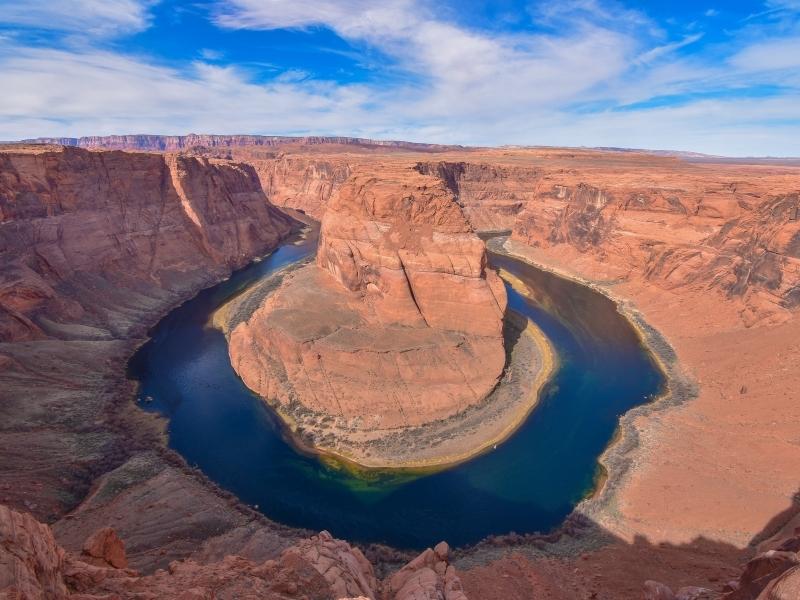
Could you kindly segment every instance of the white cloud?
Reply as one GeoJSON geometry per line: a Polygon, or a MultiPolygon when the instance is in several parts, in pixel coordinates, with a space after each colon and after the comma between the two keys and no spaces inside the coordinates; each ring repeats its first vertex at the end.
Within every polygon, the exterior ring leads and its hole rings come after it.
{"type": "MultiPolygon", "coordinates": [[[[367,84],[320,81],[302,70],[277,71],[271,82],[256,82],[247,70],[226,65],[218,49],[202,51],[197,62],[167,68],[146,57],[99,50],[100,43],[50,49],[27,47],[12,36],[0,42],[0,139],[56,135],[131,133],[190,133],[340,134],[449,143],[482,144],[547,144],[625,146],[695,150],[723,154],[800,154],[797,142],[800,125],[800,68],[796,38],[754,35],[736,40],[738,46],[706,56],[700,51],[687,58],[677,50],[701,41],[702,31],[676,40],[641,13],[597,0],[540,1],[530,15],[543,29],[537,33],[490,33],[444,20],[445,12],[423,0],[386,0],[380,3],[364,0],[229,0],[214,13],[216,22],[226,28],[273,29],[327,27],[359,49],[379,50],[398,77],[367,84]],[[718,90],[734,91],[763,83],[797,87],[781,96],[767,99],[687,99],[678,107],[651,106],[656,98],[718,90]],[[622,105],[636,105],[637,110],[613,110],[622,105]]],[[[100,20],[84,9],[93,2],[73,2],[74,14],[67,18],[59,6],[48,13],[53,30],[95,29],[94,39],[147,27],[149,1],[113,0],[104,4],[113,16],[100,20]]],[[[22,25],[40,20],[49,3],[34,1],[34,12],[26,22],[20,12],[8,12],[0,0],[0,16],[22,25]]]]}
{"type": "MultiPolygon", "coordinates": [[[[273,28],[303,28],[325,25],[346,39],[375,47],[396,61],[397,67],[418,77],[423,82],[402,91],[406,112],[444,116],[455,111],[467,115],[484,114],[488,111],[515,111],[567,101],[606,79],[620,74],[626,68],[626,57],[635,42],[630,36],[581,20],[573,22],[568,34],[491,35],[440,21],[427,4],[410,0],[389,0],[379,3],[357,0],[342,1],[318,0],[300,3],[290,0],[231,0],[217,16],[217,22],[226,27],[273,28]]],[[[563,17],[564,5],[546,14],[550,22],[563,17]]],[[[576,2],[576,10],[583,11],[595,4],[590,0],[576,2]]]]}
{"type": "Polygon", "coordinates": [[[788,69],[800,69],[800,36],[791,38],[774,39],[757,42],[745,48],[734,56],[731,61],[734,66],[745,71],[770,71],[788,69]]]}
{"type": "Polygon", "coordinates": [[[796,11],[800,12],[800,0],[767,0],[766,4],[768,8],[783,10],[796,11]]]}
{"type": "Polygon", "coordinates": [[[158,0],[28,0],[21,2],[10,0],[1,0],[0,5],[0,23],[7,25],[29,27],[48,30],[77,33],[89,36],[102,36],[113,35],[123,32],[134,32],[146,28],[149,22],[149,10],[158,0]]]}
{"type": "Polygon", "coordinates": [[[207,61],[218,61],[224,58],[225,54],[223,52],[212,49],[207,48],[203,48],[200,52],[200,57],[207,61]]]}
{"type": "Polygon", "coordinates": [[[330,84],[314,83],[301,86],[279,82],[268,85],[256,85],[237,69],[220,67],[198,62],[186,73],[108,52],[81,52],[45,49],[18,49],[0,60],[0,89],[14,91],[4,95],[0,109],[0,130],[4,140],[39,135],[81,135],[91,133],[104,134],[128,132],[183,133],[190,131],[219,131],[246,133],[252,131],[311,131],[317,128],[328,131],[349,125],[359,113],[359,107],[368,97],[367,91],[355,86],[343,88],[330,84]]]}

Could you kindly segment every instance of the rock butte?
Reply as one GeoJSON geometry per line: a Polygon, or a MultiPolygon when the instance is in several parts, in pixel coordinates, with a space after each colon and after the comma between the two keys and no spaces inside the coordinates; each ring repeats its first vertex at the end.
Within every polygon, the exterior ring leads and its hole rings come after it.
{"type": "MultiPolygon", "coordinates": [[[[664,362],[697,383],[623,420],[621,441],[606,454],[609,480],[597,498],[584,502],[559,532],[549,537],[505,536],[453,555],[466,596],[483,600],[549,598],[639,599],[645,593],[699,586],[719,592],[733,579],[755,599],[751,576],[761,574],[765,598],[792,597],[798,570],[785,555],[757,562],[743,574],[740,565],[760,552],[781,548],[800,524],[795,496],[800,455],[797,443],[800,321],[797,317],[800,253],[800,161],[746,160],[573,149],[467,149],[348,143],[342,139],[274,140],[268,146],[239,138],[207,138],[179,156],[16,146],[0,151],[0,267],[2,271],[0,369],[0,502],[51,523],[56,540],[76,557],[89,534],[111,524],[124,542],[129,567],[164,578],[167,565],[214,565],[234,555],[256,564],[273,559],[280,571],[283,552],[309,535],[273,524],[221,492],[165,448],[160,423],[134,409],[123,377],[125,362],[147,328],[171,306],[273,246],[292,226],[268,205],[262,190],[278,205],[299,208],[319,218],[353,174],[412,168],[443,181],[475,230],[513,230],[509,251],[613,294],[667,337],[678,357],[663,352],[664,362]],[[181,201],[172,165],[182,165],[193,185],[183,187],[188,203],[181,201]]],[[[92,143],[150,151],[168,147],[166,139],[95,138],[92,143]]],[[[389,570],[409,560],[384,551],[374,552],[375,564],[389,570]]],[[[306,572],[309,597],[319,573],[306,572]]]]}
{"type": "MultiPolygon", "coordinates": [[[[305,433],[321,440],[313,444],[369,466],[397,466],[391,448],[380,450],[381,432],[396,432],[447,419],[484,400],[497,384],[505,363],[502,329],[506,302],[505,288],[495,272],[487,268],[484,244],[474,233],[451,193],[439,179],[421,174],[409,167],[353,174],[327,205],[321,228],[317,261],[284,278],[281,287],[229,335],[232,364],[247,385],[266,399],[276,399],[283,413],[311,411],[319,419],[316,429],[305,433]],[[366,436],[374,442],[357,449],[358,441],[366,436]]],[[[396,443],[408,446],[409,437],[400,435],[396,443]]]]}

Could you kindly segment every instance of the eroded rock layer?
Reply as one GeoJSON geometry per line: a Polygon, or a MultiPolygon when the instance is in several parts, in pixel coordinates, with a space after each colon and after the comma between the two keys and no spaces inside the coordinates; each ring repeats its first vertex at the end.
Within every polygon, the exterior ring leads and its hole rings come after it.
{"type": "Polygon", "coordinates": [[[449,190],[437,179],[403,167],[353,175],[328,204],[322,224],[317,262],[287,276],[282,285],[250,318],[230,334],[230,351],[234,367],[251,389],[291,410],[295,404],[336,422],[336,427],[365,432],[409,428],[447,419],[486,398],[499,380],[505,361],[502,331],[506,300],[504,286],[495,272],[487,268],[484,244],[473,231],[449,190]]]}

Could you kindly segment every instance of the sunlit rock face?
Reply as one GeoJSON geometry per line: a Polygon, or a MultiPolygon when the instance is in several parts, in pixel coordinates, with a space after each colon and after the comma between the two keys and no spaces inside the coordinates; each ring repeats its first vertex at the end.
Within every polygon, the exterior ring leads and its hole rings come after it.
{"type": "Polygon", "coordinates": [[[424,175],[407,166],[386,166],[380,170],[354,174],[328,204],[322,224],[317,262],[287,276],[280,288],[231,335],[232,363],[249,387],[266,398],[334,418],[337,425],[357,433],[395,430],[445,419],[484,399],[497,383],[505,361],[501,324],[507,301],[504,288],[496,273],[487,268],[484,244],[473,231],[452,194],[438,178],[424,175]]]}

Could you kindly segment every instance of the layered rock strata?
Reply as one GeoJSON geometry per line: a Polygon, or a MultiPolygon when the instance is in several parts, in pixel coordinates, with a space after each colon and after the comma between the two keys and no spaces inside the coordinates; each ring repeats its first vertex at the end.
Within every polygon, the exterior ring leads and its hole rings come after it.
{"type": "Polygon", "coordinates": [[[609,263],[609,275],[641,277],[666,290],[714,287],[742,305],[742,318],[748,325],[763,319],[784,318],[800,305],[800,194],[790,188],[783,191],[779,188],[760,196],[746,182],[714,183],[687,180],[682,182],[683,189],[635,188],[584,182],[543,186],[535,198],[520,214],[514,226],[514,238],[537,248],[567,246],[583,254],[593,254],[609,263]]]}
{"type": "MultiPolygon", "coordinates": [[[[654,577],[676,590],[693,584],[722,592],[729,569],[749,553],[750,540],[791,504],[797,485],[797,401],[800,327],[790,301],[795,211],[772,210],[769,203],[798,193],[798,169],[780,161],[696,162],[632,152],[619,153],[565,149],[507,149],[416,154],[341,144],[267,146],[263,155],[230,147],[204,150],[195,144],[194,156],[235,157],[261,169],[257,160],[284,162],[288,169],[265,167],[263,173],[275,173],[275,198],[321,215],[342,184],[328,184],[325,162],[348,171],[428,164],[447,186],[477,229],[515,228],[515,245],[535,262],[610,291],[670,338],[680,363],[699,382],[698,396],[635,420],[636,444],[625,446],[624,459],[636,467],[615,481],[614,503],[591,514],[620,538],[597,545],[595,533],[580,533],[563,548],[552,550],[536,540],[505,549],[492,543],[459,561],[462,582],[469,595],[489,600],[594,597],[604,600],[641,599],[643,580],[654,577]],[[743,265],[741,284],[732,286],[739,263],[743,265]],[[769,242],[762,244],[762,218],[769,242]]],[[[127,560],[134,568],[151,570],[192,554],[200,565],[235,553],[256,564],[274,559],[297,541],[297,532],[283,531],[247,510],[162,450],[161,428],[130,406],[131,390],[120,386],[133,339],[106,328],[143,332],[166,308],[226,274],[230,267],[208,259],[190,234],[179,238],[193,249],[169,277],[126,284],[125,269],[151,257],[158,209],[134,210],[148,219],[133,236],[148,240],[118,260],[123,272],[82,283],[79,276],[51,286],[66,302],[26,298],[29,282],[11,270],[2,271],[6,303],[18,316],[4,318],[6,336],[23,339],[0,349],[0,500],[54,522],[78,504],[77,510],[56,523],[57,538],[77,557],[89,532],[112,524],[125,541],[127,560]],[[89,307],[72,328],[66,317],[73,302],[89,307]],[[184,271],[199,260],[203,267],[184,271]]],[[[35,149],[58,167],[27,191],[35,196],[55,179],[76,177],[84,162],[55,159],[61,148],[35,149]]],[[[141,155],[126,159],[104,152],[102,157],[114,156],[112,181],[123,189],[141,155]]],[[[42,227],[49,208],[29,217],[17,211],[17,224],[0,224],[0,231],[42,227]]],[[[796,570],[788,569],[765,594],[791,593],[796,570]]],[[[58,235],[69,237],[81,218],[51,220],[58,235]]],[[[9,186],[18,176],[3,168],[3,211],[9,210],[9,186]]],[[[94,221],[115,245],[117,218],[94,221]]],[[[80,264],[95,274],[95,260],[83,259],[80,264]]],[[[116,214],[121,209],[112,204],[97,212],[116,214]]],[[[1,264],[18,264],[7,251],[1,264]]],[[[28,207],[24,194],[13,211],[28,207]]]]}
{"type": "MultiPolygon", "coordinates": [[[[449,419],[484,400],[496,385],[504,367],[503,323],[506,301],[504,286],[495,272],[487,268],[484,244],[474,233],[448,189],[439,181],[408,168],[353,175],[327,206],[322,225],[317,262],[287,276],[279,289],[230,334],[230,353],[234,367],[249,387],[290,413],[310,412],[320,416],[317,437],[329,436],[323,447],[335,450],[343,437],[371,436],[377,441],[385,434],[449,419]]],[[[366,450],[351,458],[366,464],[383,464],[389,456],[369,457],[366,450]]]]}
{"type": "Polygon", "coordinates": [[[108,339],[127,335],[141,313],[150,310],[151,295],[165,299],[174,291],[199,287],[272,247],[290,230],[290,219],[268,204],[252,166],[173,155],[154,155],[33,147],[0,152],[0,252],[3,256],[0,295],[0,341],[15,341],[56,337],[64,339],[108,339]]]}

